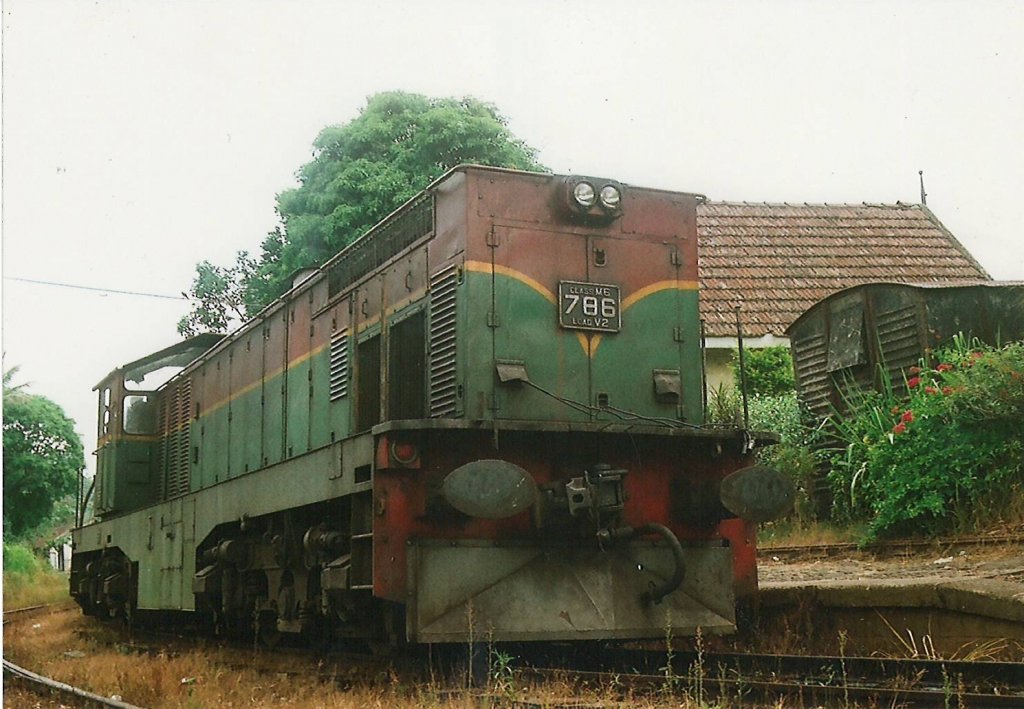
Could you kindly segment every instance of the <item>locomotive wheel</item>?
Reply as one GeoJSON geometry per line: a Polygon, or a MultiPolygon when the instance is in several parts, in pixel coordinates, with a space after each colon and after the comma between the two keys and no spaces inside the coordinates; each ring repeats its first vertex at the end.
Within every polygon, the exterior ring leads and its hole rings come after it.
{"type": "Polygon", "coordinates": [[[282,635],[276,626],[276,614],[272,612],[265,611],[257,613],[254,622],[255,642],[271,649],[275,647],[279,644],[282,635]]]}

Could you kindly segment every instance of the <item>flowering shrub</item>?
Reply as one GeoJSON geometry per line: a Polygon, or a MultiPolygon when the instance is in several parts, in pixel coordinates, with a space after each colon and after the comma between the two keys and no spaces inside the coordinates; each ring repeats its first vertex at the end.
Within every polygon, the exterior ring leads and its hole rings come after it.
{"type": "Polygon", "coordinates": [[[954,528],[956,520],[977,513],[981,504],[1024,482],[1024,342],[996,348],[968,344],[960,337],[951,349],[937,353],[937,365],[911,368],[907,373],[907,395],[898,397],[892,391],[856,393],[848,398],[849,413],[832,421],[846,447],[832,456],[830,477],[838,516],[869,521],[869,540],[881,536],[939,533],[954,528]]]}

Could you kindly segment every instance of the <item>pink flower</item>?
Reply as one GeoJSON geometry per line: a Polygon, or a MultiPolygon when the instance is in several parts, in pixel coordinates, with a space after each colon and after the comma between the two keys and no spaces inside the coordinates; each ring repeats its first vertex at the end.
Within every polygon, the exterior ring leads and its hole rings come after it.
{"type": "Polygon", "coordinates": [[[946,386],[942,388],[942,393],[946,395],[953,393],[953,388],[949,386],[946,386]]]}
{"type": "Polygon", "coordinates": [[[940,363],[936,368],[936,372],[944,372],[949,371],[953,369],[953,365],[946,363],[940,363]]]}
{"type": "Polygon", "coordinates": [[[920,378],[916,376],[911,378],[907,381],[907,385],[909,388],[913,388],[917,387],[920,383],[920,378]]]}
{"type": "Polygon", "coordinates": [[[908,373],[915,375],[919,374],[922,371],[920,367],[916,366],[913,366],[908,369],[908,373]]]}
{"type": "Polygon", "coordinates": [[[939,391],[936,387],[932,386],[928,386],[924,388],[924,390],[927,394],[934,395],[939,393],[939,391]]]}
{"type": "Polygon", "coordinates": [[[906,423],[898,423],[893,427],[892,432],[897,435],[906,432],[906,423]]]}
{"type": "Polygon", "coordinates": [[[914,421],[914,415],[912,410],[906,410],[902,415],[900,419],[901,423],[908,423],[914,421]]]}

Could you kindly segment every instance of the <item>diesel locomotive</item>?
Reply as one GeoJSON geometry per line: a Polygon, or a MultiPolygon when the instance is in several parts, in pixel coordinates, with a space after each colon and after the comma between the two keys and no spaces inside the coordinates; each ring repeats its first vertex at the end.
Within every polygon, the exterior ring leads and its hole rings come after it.
{"type": "Polygon", "coordinates": [[[118,368],[98,383],[98,444],[94,520],[74,530],[69,591],[87,614],[133,618],[150,611],[188,611],[220,630],[274,641],[286,635],[412,643],[653,638],[675,633],[735,631],[738,609],[751,603],[757,590],[756,526],[785,509],[793,494],[783,474],[754,464],[754,451],[774,441],[771,434],[706,423],[702,330],[698,307],[697,207],[700,195],[633,187],[612,180],[460,165],[320,267],[298,275],[292,289],[230,335],[200,335],[118,368]]]}

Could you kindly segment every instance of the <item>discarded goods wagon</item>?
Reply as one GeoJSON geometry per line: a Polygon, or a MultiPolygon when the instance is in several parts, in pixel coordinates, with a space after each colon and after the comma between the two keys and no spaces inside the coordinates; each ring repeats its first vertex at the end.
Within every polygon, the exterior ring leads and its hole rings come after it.
{"type": "Polygon", "coordinates": [[[87,613],[132,617],[151,611],[185,611],[224,631],[271,641],[282,634],[406,642],[662,638],[667,622],[675,633],[733,631],[738,610],[756,593],[756,523],[782,511],[791,493],[778,472],[752,465],[755,448],[773,441],[772,435],[704,424],[696,226],[698,195],[626,186],[614,180],[530,173],[466,166],[453,169],[228,337],[192,339],[115,370],[99,384],[98,519],[73,531],[71,593],[87,613]],[[147,372],[168,365],[181,370],[157,388],[138,383],[147,372]]]}
{"type": "Polygon", "coordinates": [[[797,387],[802,403],[821,420],[843,407],[843,394],[847,387],[905,390],[907,369],[929,359],[934,350],[949,343],[959,334],[993,345],[1024,339],[1024,283],[988,281],[969,284],[917,284],[873,283],[860,285],[837,292],[817,303],[800,316],[787,330],[791,345],[797,387]]]}

